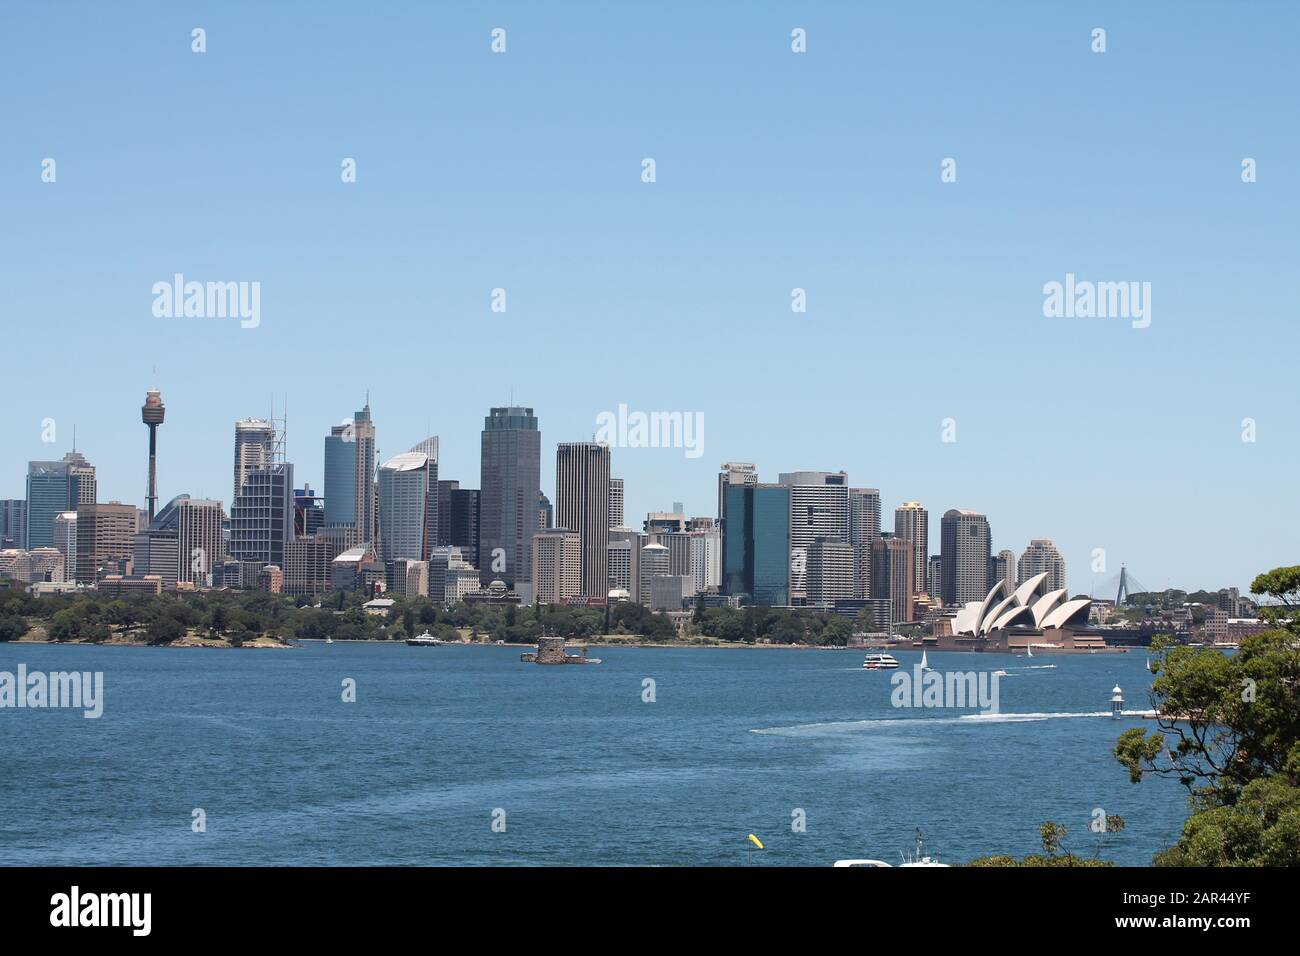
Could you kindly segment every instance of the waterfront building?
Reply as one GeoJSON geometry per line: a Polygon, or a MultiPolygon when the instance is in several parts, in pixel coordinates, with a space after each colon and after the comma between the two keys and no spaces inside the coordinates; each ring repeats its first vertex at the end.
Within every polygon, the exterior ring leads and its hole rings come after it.
{"type": "Polygon", "coordinates": [[[790,488],[790,601],[795,604],[804,603],[808,594],[807,561],[809,544],[817,537],[850,541],[849,494],[846,472],[802,471],[778,474],[779,484],[790,488]]]}
{"type": "Polygon", "coordinates": [[[272,564],[282,568],[284,564],[284,546],[294,535],[293,464],[280,462],[248,473],[231,509],[230,520],[229,554],[237,560],[255,562],[262,566],[272,564]]]}
{"type": "Polygon", "coordinates": [[[681,611],[690,591],[691,579],[683,575],[659,575],[650,579],[651,589],[649,608],[658,611],[681,611]]]}
{"type": "Polygon", "coordinates": [[[721,470],[718,476],[718,510],[717,515],[720,522],[725,519],[725,497],[726,489],[733,486],[754,485],[758,483],[758,475],[756,467],[753,463],[739,462],[729,462],[721,465],[721,470]]]}
{"type": "Polygon", "coordinates": [[[876,597],[888,598],[890,602],[892,623],[905,623],[913,620],[914,596],[912,590],[915,579],[912,565],[915,552],[913,543],[909,540],[890,535],[883,535],[872,543],[872,594],[876,597]]]}
{"type": "Polygon", "coordinates": [[[374,481],[377,435],[368,400],[365,406],[354,414],[351,420],[332,427],[325,439],[324,469],[325,519],[327,525],[350,525],[357,530],[363,543],[374,544],[377,532],[377,508],[374,481]]]}
{"type": "Polygon", "coordinates": [[[333,559],[341,552],[335,550],[335,542],[322,534],[312,534],[295,538],[284,545],[285,562],[282,569],[284,577],[283,583],[284,593],[295,596],[321,597],[331,590],[331,567],[333,559]]]}
{"type": "Polygon", "coordinates": [[[1032,539],[1020,558],[1018,565],[1018,581],[1024,581],[1039,573],[1047,573],[1047,586],[1049,590],[1065,588],[1065,565],[1062,557],[1051,539],[1042,539],[1032,539]]]}
{"type": "Polygon", "coordinates": [[[913,597],[926,592],[926,564],[928,553],[928,512],[919,502],[909,501],[898,507],[895,512],[894,536],[912,543],[913,551],[913,581],[911,587],[913,597]]]}
{"type": "Polygon", "coordinates": [[[720,530],[710,522],[711,527],[692,530],[688,532],[690,549],[689,568],[693,581],[693,591],[717,590],[721,585],[721,561],[722,539],[720,530]]]}
{"type": "Polygon", "coordinates": [[[25,548],[53,547],[53,523],[56,515],[96,502],[97,488],[95,468],[79,453],[74,450],[58,461],[29,461],[27,479],[25,548]]]}
{"type": "Polygon", "coordinates": [[[607,555],[610,528],[609,515],[610,449],[607,444],[596,442],[568,442],[557,445],[556,472],[556,503],[555,518],[557,526],[578,533],[581,544],[581,594],[588,598],[605,598],[608,592],[607,555]]]}
{"type": "Polygon", "coordinates": [[[668,547],[655,543],[647,543],[640,549],[639,560],[639,585],[636,597],[640,604],[648,604],[653,594],[653,582],[656,578],[668,576],[670,572],[668,547]]]}
{"type": "Polygon", "coordinates": [[[538,604],[559,604],[585,594],[583,574],[584,540],[578,532],[564,528],[551,528],[534,533],[532,548],[534,598],[538,604]]]}
{"type": "Polygon", "coordinates": [[[728,483],[725,493],[723,522],[722,571],[723,593],[740,596],[743,602],[771,606],[784,606],[790,603],[790,538],[791,487],[775,484],[728,483]]]}
{"type": "Polygon", "coordinates": [[[855,598],[855,571],[854,548],[847,540],[836,538],[816,537],[809,544],[807,550],[807,604],[811,606],[831,607],[838,600],[855,598]]]}
{"type": "Polygon", "coordinates": [[[1004,580],[1009,590],[1014,590],[1017,583],[1017,563],[1014,553],[1008,549],[1002,549],[992,560],[990,579],[990,584],[999,580],[1004,580]]]}
{"type": "Polygon", "coordinates": [[[129,572],[134,550],[134,539],[137,523],[136,506],[112,502],[104,504],[97,503],[81,504],[77,509],[77,534],[75,579],[80,583],[94,584],[101,573],[117,574],[129,572]]]}
{"type": "Polygon", "coordinates": [[[402,559],[423,560],[428,553],[429,534],[431,530],[436,541],[437,518],[429,519],[429,509],[436,509],[437,495],[436,465],[424,452],[414,451],[400,454],[384,462],[378,471],[379,511],[379,556],[385,563],[402,559]]]}
{"type": "Polygon", "coordinates": [[[508,590],[524,591],[531,604],[530,580],[532,535],[537,529],[540,499],[540,431],[532,407],[491,407],[481,434],[481,487],[479,503],[479,551],[478,564],[481,582],[486,585],[499,579],[508,590]]]}
{"type": "Polygon", "coordinates": [[[881,535],[881,502],[879,490],[874,488],[849,488],[849,541],[854,546],[855,568],[855,597],[866,598],[871,597],[871,572],[870,565],[871,543],[881,535]]]}
{"type": "Polygon", "coordinates": [[[991,537],[988,521],[984,515],[971,510],[951,509],[944,514],[941,523],[941,576],[940,598],[945,606],[961,606],[970,601],[979,601],[988,591],[989,564],[991,537]]]}

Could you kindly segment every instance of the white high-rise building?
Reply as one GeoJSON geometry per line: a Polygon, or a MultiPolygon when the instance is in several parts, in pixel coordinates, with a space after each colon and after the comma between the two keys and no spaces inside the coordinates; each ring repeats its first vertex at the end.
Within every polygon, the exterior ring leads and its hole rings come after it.
{"type": "Polygon", "coordinates": [[[797,604],[806,599],[808,591],[807,568],[807,551],[814,538],[825,538],[850,542],[849,492],[846,473],[803,471],[779,474],[779,484],[790,488],[791,603],[797,604]]]}
{"type": "Polygon", "coordinates": [[[53,521],[53,546],[63,555],[65,574],[68,579],[72,579],[76,566],[77,523],[77,511],[69,511],[56,514],[53,521]]]}
{"type": "Polygon", "coordinates": [[[235,434],[232,502],[239,494],[248,475],[253,471],[269,468],[275,460],[276,429],[271,421],[250,418],[235,422],[235,434]]]}
{"type": "Polygon", "coordinates": [[[436,482],[430,486],[430,458],[423,452],[405,452],[383,463],[379,469],[379,495],[380,557],[385,563],[402,559],[421,560],[427,552],[427,511],[431,497],[436,498],[436,482]]]}
{"type": "Polygon", "coordinates": [[[715,527],[710,529],[690,532],[690,570],[696,592],[721,588],[721,531],[715,527]]]}

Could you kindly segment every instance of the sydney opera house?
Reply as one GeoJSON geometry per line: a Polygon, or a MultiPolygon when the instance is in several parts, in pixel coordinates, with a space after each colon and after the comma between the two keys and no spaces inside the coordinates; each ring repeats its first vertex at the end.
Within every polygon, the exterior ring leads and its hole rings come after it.
{"type": "Polygon", "coordinates": [[[1024,651],[1031,646],[1036,651],[1094,652],[1108,649],[1100,633],[1088,626],[1091,600],[1086,598],[1069,599],[1066,589],[1047,590],[1048,572],[1033,575],[1010,592],[1006,580],[999,580],[982,601],[966,603],[952,621],[952,632],[925,639],[924,644],[940,650],[1024,651]]]}

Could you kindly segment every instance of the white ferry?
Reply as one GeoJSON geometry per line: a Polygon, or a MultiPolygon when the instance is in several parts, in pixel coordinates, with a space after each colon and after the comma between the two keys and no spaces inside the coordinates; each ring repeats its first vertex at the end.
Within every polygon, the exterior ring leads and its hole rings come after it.
{"type": "Polygon", "coordinates": [[[863,668],[868,669],[895,669],[899,667],[899,663],[891,654],[884,652],[880,652],[867,655],[864,661],[863,668]]]}
{"type": "Polygon", "coordinates": [[[420,635],[407,639],[405,643],[409,646],[425,647],[438,646],[441,642],[427,631],[420,635]]]}

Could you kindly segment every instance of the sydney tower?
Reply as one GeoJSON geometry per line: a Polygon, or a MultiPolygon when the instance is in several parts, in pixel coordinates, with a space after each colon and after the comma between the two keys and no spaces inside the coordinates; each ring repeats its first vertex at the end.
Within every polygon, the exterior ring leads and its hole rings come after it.
{"type": "Polygon", "coordinates": [[[165,408],[159,390],[155,388],[147,391],[146,398],[141,410],[142,420],[149,428],[149,454],[147,499],[148,503],[148,518],[151,524],[155,515],[157,499],[156,474],[156,440],[157,428],[164,422],[165,408]]]}

